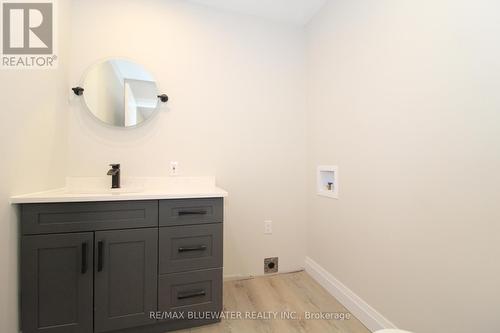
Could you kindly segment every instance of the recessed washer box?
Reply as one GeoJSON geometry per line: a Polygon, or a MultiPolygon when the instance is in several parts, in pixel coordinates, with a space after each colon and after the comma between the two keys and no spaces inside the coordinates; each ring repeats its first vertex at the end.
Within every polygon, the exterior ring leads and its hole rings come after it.
{"type": "Polygon", "coordinates": [[[328,165],[322,165],[317,167],[317,193],[318,195],[336,199],[338,199],[339,191],[338,170],[338,166],[328,165]]]}

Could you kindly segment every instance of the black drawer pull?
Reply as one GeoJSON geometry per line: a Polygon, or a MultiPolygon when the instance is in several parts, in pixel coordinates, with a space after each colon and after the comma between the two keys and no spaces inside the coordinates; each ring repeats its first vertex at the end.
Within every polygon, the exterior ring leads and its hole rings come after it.
{"type": "Polygon", "coordinates": [[[190,291],[182,293],[179,293],[177,297],[178,300],[193,298],[203,296],[207,295],[205,294],[207,293],[203,290],[197,290],[193,291],[190,291]]]}
{"type": "Polygon", "coordinates": [[[205,251],[207,248],[207,246],[203,245],[199,246],[193,247],[179,247],[178,250],[179,253],[184,252],[190,252],[201,251],[205,251]]]}
{"type": "Polygon", "coordinates": [[[194,215],[206,215],[207,213],[207,211],[205,210],[187,210],[185,211],[179,211],[178,214],[179,216],[194,215]]]}
{"type": "Polygon", "coordinates": [[[98,272],[100,272],[103,270],[104,262],[103,254],[104,250],[104,241],[99,241],[98,244],[98,272]]]}
{"type": "Polygon", "coordinates": [[[87,242],[83,242],[85,243],[82,243],[82,257],[81,270],[81,274],[86,274],[86,273],[88,269],[88,258],[87,260],[88,254],[88,247],[87,242]]]}

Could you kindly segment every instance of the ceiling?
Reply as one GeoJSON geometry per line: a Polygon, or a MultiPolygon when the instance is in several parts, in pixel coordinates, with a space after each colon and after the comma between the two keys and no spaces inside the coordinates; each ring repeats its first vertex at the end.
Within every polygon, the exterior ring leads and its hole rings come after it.
{"type": "Polygon", "coordinates": [[[328,0],[188,0],[191,2],[219,9],[256,16],[263,18],[281,22],[285,22],[300,25],[306,25],[317,12],[328,0]]]}

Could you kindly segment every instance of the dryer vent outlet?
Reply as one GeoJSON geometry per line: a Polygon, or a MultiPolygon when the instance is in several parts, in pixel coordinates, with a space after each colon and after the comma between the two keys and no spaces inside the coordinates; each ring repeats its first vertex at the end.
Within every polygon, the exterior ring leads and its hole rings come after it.
{"type": "Polygon", "coordinates": [[[278,273],[278,262],[279,258],[277,257],[271,257],[273,258],[268,258],[264,259],[264,270],[265,274],[276,273],[278,273]]]}

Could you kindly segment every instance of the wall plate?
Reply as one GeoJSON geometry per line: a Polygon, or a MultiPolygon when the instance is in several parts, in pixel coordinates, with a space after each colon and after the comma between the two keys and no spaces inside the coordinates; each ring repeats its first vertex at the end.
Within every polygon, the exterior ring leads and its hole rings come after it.
{"type": "Polygon", "coordinates": [[[338,199],[339,195],[339,187],[338,170],[338,166],[329,165],[331,166],[322,165],[317,167],[317,193],[318,195],[336,199],[338,199]]]}
{"type": "Polygon", "coordinates": [[[273,257],[269,258],[266,258],[264,261],[264,273],[267,274],[274,273],[278,273],[278,264],[279,258],[277,257],[273,257]]]}

